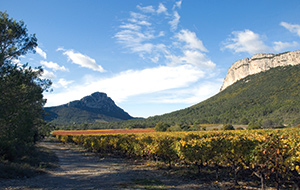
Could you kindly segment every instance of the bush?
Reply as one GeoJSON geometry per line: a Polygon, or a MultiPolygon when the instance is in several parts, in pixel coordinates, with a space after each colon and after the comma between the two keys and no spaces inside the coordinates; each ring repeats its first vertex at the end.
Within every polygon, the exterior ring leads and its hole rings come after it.
{"type": "Polygon", "coordinates": [[[248,130],[261,129],[261,126],[259,124],[255,123],[250,123],[247,128],[248,130]]]}
{"type": "Polygon", "coordinates": [[[190,126],[186,124],[184,124],[179,127],[184,131],[188,131],[190,128],[190,126]]]}
{"type": "Polygon", "coordinates": [[[182,131],[182,128],[177,124],[168,128],[167,129],[166,131],[171,132],[178,131],[182,131]]]}
{"type": "Polygon", "coordinates": [[[155,129],[154,127],[155,131],[159,131],[163,132],[167,130],[170,126],[167,124],[163,122],[158,122],[155,127],[155,129]]]}
{"type": "Polygon", "coordinates": [[[228,124],[224,124],[222,128],[222,130],[234,130],[236,129],[232,126],[234,125],[228,124]]]}
{"type": "Polygon", "coordinates": [[[200,126],[196,126],[189,128],[188,131],[202,131],[202,127],[200,126]]]}

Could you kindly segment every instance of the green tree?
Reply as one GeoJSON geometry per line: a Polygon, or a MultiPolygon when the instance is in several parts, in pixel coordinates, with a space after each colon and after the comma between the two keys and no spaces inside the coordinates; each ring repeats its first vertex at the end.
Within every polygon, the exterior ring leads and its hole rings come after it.
{"type": "Polygon", "coordinates": [[[37,45],[37,39],[34,34],[32,35],[28,35],[26,26],[23,21],[17,21],[11,18],[9,18],[8,14],[5,12],[1,12],[0,10],[0,34],[1,38],[0,55],[0,64],[4,64],[6,60],[16,59],[20,56],[25,54],[30,51],[34,51],[34,49],[37,45]]]}
{"type": "Polygon", "coordinates": [[[167,124],[163,122],[158,122],[155,127],[155,130],[158,131],[166,131],[170,126],[167,124]]]}
{"type": "Polygon", "coordinates": [[[40,135],[39,131],[43,131],[42,134],[45,134],[45,129],[41,126],[45,126],[42,119],[43,107],[46,101],[43,97],[42,93],[50,87],[51,81],[39,78],[43,71],[41,67],[33,69],[27,65],[20,66],[12,62],[13,59],[18,59],[19,56],[24,55],[29,52],[34,52],[34,49],[37,45],[37,40],[35,35],[29,35],[23,21],[17,21],[9,18],[7,12],[0,12],[0,90],[1,94],[0,99],[0,158],[12,160],[29,150],[35,142],[39,139],[40,135]]]}

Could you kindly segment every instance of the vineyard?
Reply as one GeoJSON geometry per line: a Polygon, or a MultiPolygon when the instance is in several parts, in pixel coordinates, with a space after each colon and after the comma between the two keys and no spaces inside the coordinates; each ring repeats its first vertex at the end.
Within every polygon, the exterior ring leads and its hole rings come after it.
{"type": "Polygon", "coordinates": [[[148,159],[156,161],[163,161],[171,167],[175,165],[181,164],[186,167],[197,166],[199,174],[208,168],[213,168],[216,176],[216,180],[222,180],[222,175],[217,175],[222,168],[227,168],[229,172],[227,176],[231,176],[235,185],[238,185],[238,179],[239,173],[248,171],[249,175],[256,175],[263,188],[267,182],[278,189],[280,185],[285,184],[295,187],[299,186],[298,182],[300,178],[300,129],[291,128],[289,129],[255,130],[223,131],[180,132],[172,133],[162,132],[140,133],[107,134],[89,135],[57,135],[57,138],[66,143],[74,143],[80,145],[93,152],[107,153],[111,153],[129,157],[148,159]]]}
{"type": "Polygon", "coordinates": [[[97,130],[58,130],[53,132],[52,135],[56,136],[57,135],[89,135],[106,134],[115,134],[132,133],[148,133],[156,131],[152,128],[147,128],[145,129],[111,129],[103,130],[105,129],[97,130]]]}

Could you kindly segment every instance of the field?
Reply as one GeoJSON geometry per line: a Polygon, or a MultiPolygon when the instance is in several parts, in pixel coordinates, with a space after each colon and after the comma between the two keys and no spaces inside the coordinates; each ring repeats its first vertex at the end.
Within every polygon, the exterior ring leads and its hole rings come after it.
{"type": "Polygon", "coordinates": [[[89,135],[106,134],[118,134],[135,133],[146,133],[155,132],[154,129],[150,128],[146,129],[116,129],[98,130],[58,130],[53,132],[52,135],[89,135]]]}
{"type": "Polygon", "coordinates": [[[287,129],[253,130],[190,132],[164,132],[124,133],[105,133],[94,135],[57,135],[57,138],[64,142],[74,143],[82,146],[91,151],[101,153],[110,153],[133,158],[138,158],[160,162],[164,162],[169,168],[180,165],[187,168],[191,168],[195,166],[198,168],[198,174],[214,171],[215,181],[223,180],[231,176],[233,183],[237,185],[242,173],[242,179],[247,175],[256,176],[257,181],[263,186],[267,183],[278,187],[283,184],[287,187],[291,188],[299,183],[300,179],[300,129],[293,128],[287,129]]]}

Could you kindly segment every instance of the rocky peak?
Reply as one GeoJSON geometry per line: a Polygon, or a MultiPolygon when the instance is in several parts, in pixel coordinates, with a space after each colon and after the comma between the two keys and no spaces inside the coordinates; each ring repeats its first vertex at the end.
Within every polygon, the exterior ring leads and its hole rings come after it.
{"type": "Polygon", "coordinates": [[[70,102],[66,104],[52,107],[45,108],[45,112],[49,113],[44,119],[47,121],[53,121],[60,124],[65,123],[74,123],[97,122],[102,121],[106,122],[123,120],[134,119],[129,114],[115,104],[113,100],[104,93],[96,92],[88,96],[83,97],[82,99],[70,102]]]}
{"type": "Polygon", "coordinates": [[[116,106],[114,102],[111,98],[107,96],[107,94],[99,92],[95,92],[89,96],[87,96],[81,99],[80,102],[87,107],[92,108],[102,108],[104,106],[116,106]]]}
{"type": "Polygon", "coordinates": [[[106,93],[98,92],[96,92],[88,96],[83,97],[82,99],[70,102],[65,106],[72,107],[88,108],[97,109],[101,109],[104,111],[108,111],[121,108],[117,107],[113,100],[109,97],[108,97],[106,93]]]}
{"type": "Polygon", "coordinates": [[[132,117],[122,109],[116,105],[114,101],[104,93],[98,92],[96,92],[88,96],[83,97],[82,99],[70,102],[69,103],[64,105],[66,107],[73,107],[99,114],[103,114],[109,116],[118,118],[123,119],[131,119],[132,117]]]}
{"type": "Polygon", "coordinates": [[[278,54],[261,54],[263,53],[252,55],[254,56],[250,58],[246,58],[235,62],[229,69],[225,78],[222,86],[220,90],[222,91],[223,90],[237,81],[250,75],[256,74],[261,72],[266,71],[272,68],[280,66],[296,65],[300,64],[300,51],[295,51],[291,52],[287,52],[278,54]]]}

